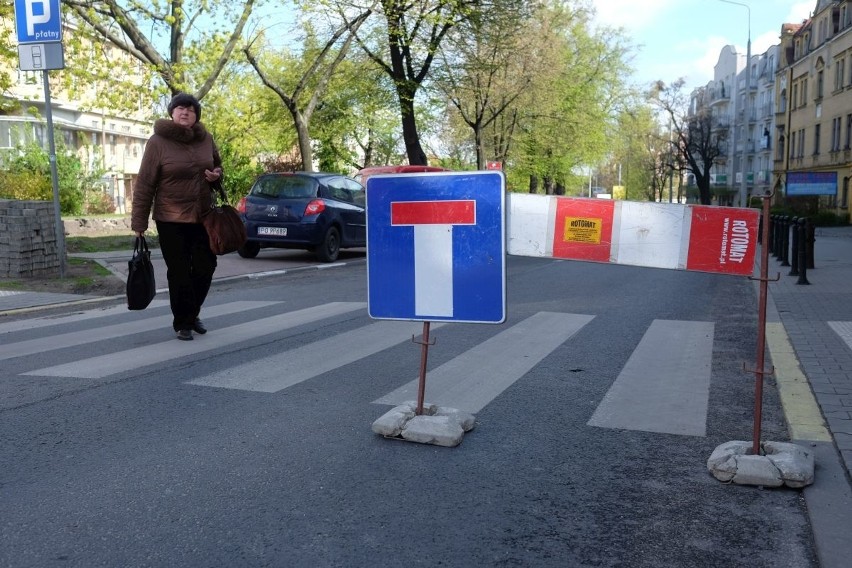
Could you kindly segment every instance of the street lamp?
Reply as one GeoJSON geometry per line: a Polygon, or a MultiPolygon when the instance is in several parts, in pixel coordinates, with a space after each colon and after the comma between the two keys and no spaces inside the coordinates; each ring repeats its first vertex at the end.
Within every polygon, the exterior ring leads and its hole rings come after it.
{"type": "Polygon", "coordinates": [[[748,20],[748,35],[746,61],[745,71],[746,75],[743,120],[743,144],[741,162],[741,170],[742,168],[739,201],[739,205],[744,208],[747,204],[747,181],[746,177],[747,149],[747,137],[749,116],[748,113],[748,103],[750,95],[750,69],[751,49],[750,26],[750,8],[747,4],[730,0],[718,0],[725,3],[741,6],[747,8],[748,20]]]}

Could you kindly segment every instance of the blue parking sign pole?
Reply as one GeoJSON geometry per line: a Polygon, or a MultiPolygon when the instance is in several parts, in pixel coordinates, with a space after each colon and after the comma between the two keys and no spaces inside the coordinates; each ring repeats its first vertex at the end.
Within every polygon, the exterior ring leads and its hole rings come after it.
{"type": "Polygon", "coordinates": [[[60,0],[15,0],[14,6],[17,36],[19,47],[19,67],[23,70],[42,70],[45,99],[45,109],[49,147],[49,161],[51,169],[56,238],[59,260],[59,278],[65,278],[65,249],[64,228],[61,218],[55,145],[48,70],[65,68],[61,45],[62,33],[60,0]],[[28,56],[25,63],[22,54],[28,56]]]}

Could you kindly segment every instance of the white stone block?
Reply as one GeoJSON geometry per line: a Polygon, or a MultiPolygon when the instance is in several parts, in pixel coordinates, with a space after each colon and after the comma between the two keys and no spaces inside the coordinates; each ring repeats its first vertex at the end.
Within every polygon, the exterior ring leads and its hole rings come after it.
{"type": "Polygon", "coordinates": [[[473,414],[453,408],[443,407],[437,407],[435,414],[437,416],[446,416],[452,420],[456,421],[465,432],[468,432],[474,428],[475,424],[475,418],[473,414]]]}
{"type": "Polygon", "coordinates": [[[407,440],[422,443],[433,444],[448,447],[458,446],[463,437],[464,431],[458,422],[446,416],[430,416],[422,415],[411,418],[406,424],[401,433],[402,437],[407,440]]]}
{"type": "Polygon", "coordinates": [[[400,435],[407,422],[414,416],[414,412],[401,407],[395,407],[376,420],[372,425],[372,431],[380,435],[393,437],[400,435]]]}

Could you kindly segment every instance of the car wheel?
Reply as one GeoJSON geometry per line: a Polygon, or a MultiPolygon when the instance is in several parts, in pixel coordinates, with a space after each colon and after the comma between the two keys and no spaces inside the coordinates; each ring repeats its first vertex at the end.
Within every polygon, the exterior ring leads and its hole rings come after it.
{"type": "Polygon", "coordinates": [[[241,247],[237,251],[240,257],[245,258],[255,258],[258,254],[260,250],[260,246],[257,242],[248,241],[241,247]]]}
{"type": "Polygon", "coordinates": [[[322,242],[316,247],[316,254],[319,259],[324,262],[334,262],[338,257],[340,249],[340,235],[339,230],[335,227],[330,227],[326,232],[322,242]]]}

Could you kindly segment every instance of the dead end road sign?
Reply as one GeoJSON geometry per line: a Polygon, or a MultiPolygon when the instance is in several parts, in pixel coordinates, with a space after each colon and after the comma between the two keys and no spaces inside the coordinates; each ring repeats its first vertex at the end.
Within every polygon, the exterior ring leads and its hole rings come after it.
{"type": "Polygon", "coordinates": [[[381,175],[370,177],[367,183],[367,233],[368,311],[371,318],[419,321],[449,321],[473,323],[503,323],[506,318],[506,252],[505,177],[500,171],[470,171],[381,175]]]}

